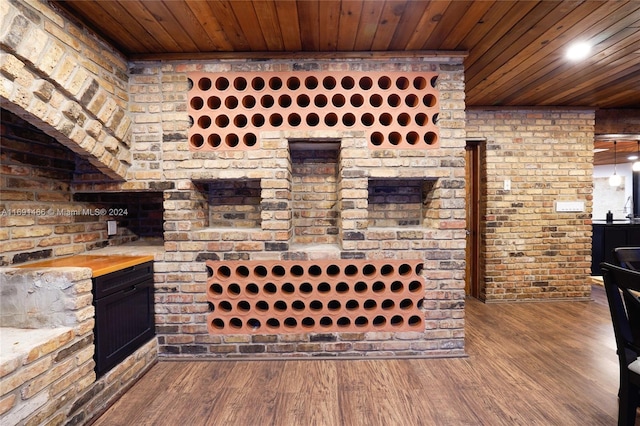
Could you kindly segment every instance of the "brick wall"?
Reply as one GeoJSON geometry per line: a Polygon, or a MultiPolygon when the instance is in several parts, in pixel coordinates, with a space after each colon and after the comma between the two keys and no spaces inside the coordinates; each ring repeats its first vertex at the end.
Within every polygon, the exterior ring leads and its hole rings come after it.
{"type": "MultiPolygon", "coordinates": [[[[101,182],[92,171],[74,184],[76,191],[124,190],[163,190],[165,260],[157,264],[160,343],[163,354],[218,356],[222,346],[232,344],[232,356],[244,353],[234,343],[246,343],[248,336],[220,337],[206,332],[207,276],[205,261],[351,259],[424,259],[425,303],[426,331],[413,335],[366,334],[363,338],[401,348],[397,353],[461,354],[463,346],[463,291],[465,224],[464,166],[463,149],[466,137],[488,137],[484,167],[488,170],[485,227],[486,299],[586,297],[583,279],[588,270],[590,189],[590,144],[593,133],[593,113],[581,111],[473,111],[466,130],[462,57],[402,58],[384,60],[346,60],[162,62],[127,63],[121,55],[87,31],[79,28],[45,3],[26,0],[2,4],[0,40],[4,50],[0,72],[2,97],[8,107],[81,156],[76,171],[88,163],[117,182],[101,182]],[[420,73],[430,76],[423,83],[435,85],[439,96],[430,95],[427,109],[437,105],[438,113],[429,119],[429,131],[424,134],[427,147],[420,146],[423,135],[406,129],[423,126],[425,114],[373,114],[384,99],[381,95],[361,121],[350,112],[321,117],[322,107],[303,117],[289,108],[285,127],[271,123],[267,130],[243,129],[254,121],[237,118],[225,102],[225,113],[238,134],[218,135],[216,119],[201,121],[206,126],[216,123],[210,136],[224,136],[224,141],[190,139],[193,110],[188,97],[194,82],[189,75],[213,76],[278,74],[305,83],[329,72],[337,83],[354,73],[385,76],[387,84],[398,75],[420,73]],[[585,199],[587,210],[584,215],[554,214],[551,205],[555,199],[585,199]],[[295,154],[289,147],[296,141],[337,143],[336,153],[327,148],[295,154]],[[241,136],[248,149],[219,149],[219,143],[234,146],[234,136],[241,136]],[[330,246],[319,251],[297,246],[310,242],[330,246]],[[506,175],[512,180],[512,191],[501,190],[506,175]],[[229,200],[230,188],[248,195],[229,200]],[[324,176],[324,182],[314,182],[307,172],[324,176]],[[396,341],[409,340],[409,349],[396,341]],[[232,206],[224,213],[223,200],[232,206]],[[309,215],[317,215],[321,220],[307,220],[309,215]],[[551,154],[563,157],[555,162],[551,154]]],[[[391,109],[416,106],[420,99],[390,93],[391,109]]],[[[356,86],[358,93],[343,100],[354,105],[367,101],[367,93],[374,83],[356,86]]],[[[385,84],[383,90],[405,90],[411,83],[405,77],[401,85],[385,84]]],[[[317,337],[310,333],[292,338],[308,343],[317,337]]],[[[107,202],[103,197],[79,197],[84,202],[107,202]]],[[[349,335],[332,335],[326,339],[349,340],[349,335]]],[[[349,354],[354,345],[336,345],[349,354]]],[[[290,338],[277,335],[264,338],[269,341],[290,338]]]]}
{"type": "MultiPolygon", "coordinates": [[[[464,148],[466,137],[485,137],[487,141],[483,164],[487,172],[482,259],[485,265],[483,296],[486,301],[561,298],[585,299],[589,293],[591,162],[593,111],[471,111],[465,116],[462,57],[388,58],[384,60],[347,60],[159,62],[126,63],[123,56],[84,29],[80,29],[44,1],[1,2],[0,43],[3,49],[0,65],[0,94],[4,106],[77,154],[71,169],[72,155],[54,149],[37,159],[67,164],[55,181],[60,191],[45,186],[24,191],[27,181],[16,176],[16,157],[7,156],[15,172],[3,168],[3,192],[48,203],[119,204],[99,191],[155,190],[130,208],[158,221],[159,209],[158,192],[163,192],[162,222],[143,231],[142,219],[126,228],[155,234],[163,227],[166,253],[155,265],[157,348],[163,357],[351,356],[460,355],[464,352],[465,199],[464,148]],[[372,263],[404,259],[423,261],[420,277],[425,296],[419,304],[424,328],[418,331],[307,332],[285,333],[210,333],[207,322],[215,303],[208,298],[210,280],[207,262],[225,266],[229,262],[290,261],[308,265],[327,259],[372,263]],[[250,131],[247,149],[220,149],[195,149],[190,143],[190,93],[192,73],[222,76],[234,73],[288,74],[304,82],[309,74],[328,73],[340,77],[355,73],[382,73],[391,76],[420,73],[432,76],[440,98],[429,101],[440,108],[429,127],[428,148],[409,146],[421,140],[419,133],[393,130],[394,115],[368,116],[360,124],[353,114],[300,117],[306,128],[294,120],[289,126],[250,131]],[[554,200],[585,200],[585,214],[554,213],[554,200]],[[511,191],[502,190],[505,177],[512,181],[511,191]],[[290,148],[297,143],[311,145],[298,152],[290,148]],[[373,134],[354,123],[377,129],[373,134]],[[70,197],[70,192],[95,192],[70,197]],[[74,182],[66,179],[74,171],[74,182]]],[[[153,361],[156,351],[155,340],[82,393],[67,414],[80,424],[104,406],[153,361]]],[[[13,248],[4,258],[5,265],[15,262],[15,255],[32,252],[48,235],[29,235],[25,247],[13,248]]],[[[20,225],[4,222],[0,237],[11,247],[20,225]]],[[[406,129],[425,119],[424,113],[414,116],[397,115],[398,125],[406,129]]],[[[102,233],[97,240],[77,241],[84,251],[104,242],[102,233]]],[[[228,106],[227,116],[240,132],[248,122],[236,119],[228,106]]],[[[22,170],[34,179],[44,171],[35,164],[22,170]]],[[[89,228],[70,232],[74,236],[97,231],[89,221],[89,228]]],[[[44,223],[32,222],[27,227],[47,233],[44,223]]],[[[393,92],[394,108],[404,107],[403,98],[393,92]]],[[[361,94],[343,101],[367,101],[361,94]]],[[[9,396],[0,406],[11,407],[9,396]]]]}
{"type": "Polygon", "coordinates": [[[129,152],[131,123],[128,116],[127,64],[123,56],[88,31],[77,26],[46,3],[35,0],[23,0],[14,2],[5,1],[0,4],[0,43],[2,50],[0,65],[0,96],[3,100],[3,106],[36,126],[69,148],[85,157],[97,168],[112,179],[121,180],[125,177],[132,160],[129,152]]]}
{"type": "Polygon", "coordinates": [[[368,181],[368,201],[369,209],[368,214],[370,227],[409,227],[422,225],[426,211],[428,211],[428,193],[435,182],[418,180],[394,180],[379,179],[368,181]]]}
{"type": "Polygon", "coordinates": [[[482,204],[487,207],[482,222],[484,245],[482,256],[485,264],[484,283],[481,297],[487,301],[536,300],[556,298],[586,299],[590,296],[591,228],[593,140],[594,136],[594,112],[589,110],[493,110],[485,111],[474,109],[467,112],[467,137],[487,138],[482,165],[486,175],[486,192],[482,194],[482,204]],[[558,213],[554,207],[556,201],[584,201],[586,211],[577,213],[558,213]],[[504,190],[505,179],[511,180],[511,190],[504,190]]]}
{"type": "MultiPolygon", "coordinates": [[[[132,154],[151,149],[162,152],[159,175],[175,185],[164,193],[165,261],[156,263],[156,275],[163,281],[156,284],[156,322],[161,356],[207,357],[421,355],[432,356],[463,354],[465,229],[464,174],[464,88],[461,58],[402,59],[386,61],[292,61],[174,62],[140,62],[132,65],[131,83],[132,154]],[[318,71],[334,74],[336,82],[353,72],[372,71],[390,74],[389,80],[415,72],[437,73],[439,145],[428,149],[373,147],[366,131],[348,129],[331,121],[330,129],[313,121],[309,129],[262,130],[246,149],[191,149],[188,134],[192,121],[187,110],[191,72],[210,73],[211,80],[234,73],[262,71],[265,81],[281,71],[304,82],[310,71],[319,82],[318,71]],[[321,328],[304,333],[222,334],[207,331],[207,317],[215,304],[207,300],[208,279],[206,261],[298,261],[305,264],[322,259],[383,262],[387,259],[419,259],[425,262],[420,276],[424,282],[424,328],[418,331],[378,332],[374,329],[357,333],[323,332],[321,328]]],[[[157,157],[148,161],[149,174],[138,174],[139,179],[153,178],[157,157]]],[[[216,123],[216,117],[195,122],[216,123]]],[[[230,123],[234,121],[233,111],[228,111],[230,123]]]]}
{"type": "Polygon", "coordinates": [[[39,259],[52,258],[80,253],[112,245],[117,245],[147,237],[162,238],[162,193],[141,193],[132,197],[125,194],[82,194],[73,192],[74,184],[78,179],[78,175],[85,177],[90,174],[105,176],[54,139],[8,111],[2,109],[0,133],[0,249],[0,267],[39,259]],[[106,220],[116,220],[119,225],[117,235],[107,236],[106,220]]]}
{"type": "Polygon", "coordinates": [[[326,150],[302,149],[291,150],[292,176],[292,188],[293,198],[291,202],[293,235],[291,240],[291,244],[338,244],[338,219],[340,214],[337,201],[338,165],[339,150],[336,146],[326,150]]]}
{"type": "Polygon", "coordinates": [[[93,356],[95,348],[93,344],[94,311],[92,293],[91,271],[86,268],[57,268],[38,270],[3,268],[0,272],[0,286],[2,290],[0,326],[2,337],[2,361],[0,365],[0,423],[10,425],[38,425],[85,424],[108,407],[157,360],[157,343],[155,339],[143,346],[112,370],[96,381],[93,356]],[[50,307],[46,312],[40,310],[43,305],[50,307]]]}

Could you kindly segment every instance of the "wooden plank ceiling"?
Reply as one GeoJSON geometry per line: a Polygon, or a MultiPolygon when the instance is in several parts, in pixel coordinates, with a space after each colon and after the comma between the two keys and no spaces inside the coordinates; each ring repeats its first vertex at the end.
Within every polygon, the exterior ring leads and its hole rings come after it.
{"type": "Polygon", "coordinates": [[[634,139],[640,140],[640,135],[620,135],[619,138],[603,140],[596,140],[594,143],[594,165],[604,165],[628,163],[636,160],[628,158],[631,156],[637,156],[640,152],[640,145],[634,139]],[[614,149],[614,141],[616,142],[614,149]]]}
{"type": "Polygon", "coordinates": [[[464,53],[467,106],[562,106],[608,108],[640,108],[640,0],[532,1],[483,0],[479,1],[447,0],[126,0],[67,0],[50,2],[60,6],[114,45],[131,59],[281,58],[386,57],[397,55],[418,56],[439,51],[464,53]],[[591,56],[580,62],[569,62],[564,56],[569,43],[580,40],[593,44],[591,56]]]}
{"type": "Polygon", "coordinates": [[[465,62],[468,106],[594,106],[604,108],[640,107],[640,1],[562,1],[360,0],[248,0],[214,1],[190,0],[104,0],[98,1],[68,0],[57,2],[132,58],[186,57],[191,58],[214,53],[220,56],[273,57],[290,54],[309,56],[322,53],[384,52],[457,51],[468,52],[465,62]],[[594,44],[592,57],[573,64],[563,58],[568,43],[581,39],[594,44]]]}

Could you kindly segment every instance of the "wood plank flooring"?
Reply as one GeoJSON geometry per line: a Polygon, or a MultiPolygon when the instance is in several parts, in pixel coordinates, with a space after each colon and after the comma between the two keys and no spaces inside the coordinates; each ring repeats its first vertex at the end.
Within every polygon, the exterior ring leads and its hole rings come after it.
{"type": "Polygon", "coordinates": [[[225,361],[161,361],[95,422],[94,426],[141,425],[196,426],[201,425],[483,425],[615,425],[617,417],[618,366],[610,317],[602,288],[594,286],[594,302],[560,302],[486,305],[473,299],[468,300],[466,311],[466,345],[468,357],[453,359],[225,361]]]}

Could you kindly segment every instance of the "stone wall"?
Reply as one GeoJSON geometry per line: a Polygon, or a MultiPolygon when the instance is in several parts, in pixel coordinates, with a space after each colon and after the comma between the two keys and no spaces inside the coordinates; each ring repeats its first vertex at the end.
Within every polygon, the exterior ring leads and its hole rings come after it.
{"type": "Polygon", "coordinates": [[[486,191],[482,195],[482,204],[487,207],[482,222],[483,251],[481,255],[485,265],[481,298],[487,301],[544,300],[555,298],[587,300],[590,294],[591,233],[593,139],[594,135],[594,112],[590,110],[473,110],[467,112],[467,133],[469,138],[487,138],[481,165],[486,174],[486,191]],[[556,201],[584,201],[584,211],[567,213],[554,211],[556,201]],[[504,180],[511,180],[511,190],[504,190],[504,180]]]}
{"type": "Polygon", "coordinates": [[[94,314],[91,292],[91,271],[87,269],[72,269],[41,271],[2,269],[0,273],[1,305],[2,360],[0,379],[0,423],[17,425],[62,424],[67,420],[72,403],[95,383],[93,336],[94,314]],[[42,310],[42,306],[47,306],[47,312],[42,310]]]}

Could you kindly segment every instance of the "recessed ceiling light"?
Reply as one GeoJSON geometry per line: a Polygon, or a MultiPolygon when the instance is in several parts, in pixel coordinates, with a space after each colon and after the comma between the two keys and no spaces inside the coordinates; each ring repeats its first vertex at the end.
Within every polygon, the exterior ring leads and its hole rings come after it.
{"type": "Polygon", "coordinates": [[[639,158],[638,155],[632,154],[634,155],[629,155],[627,158],[628,160],[633,161],[638,159],[639,158]]]}
{"type": "Polygon", "coordinates": [[[592,151],[595,153],[604,152],[610,150],[607,148],[596,148],[592,151]]]}
{"type": "Polygon", "coordinates": [[[584,59],[588,56],[591,49],[591,47],[588,43],[584,42],[577,42],[570,45],[566,53],[566,57],[570,60],[576,61],[584,59]]]}

